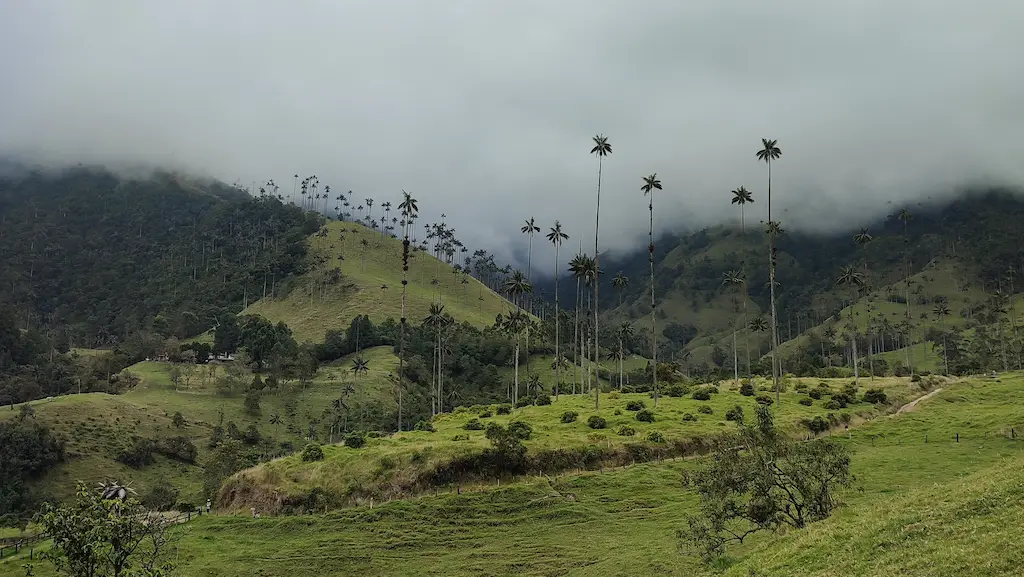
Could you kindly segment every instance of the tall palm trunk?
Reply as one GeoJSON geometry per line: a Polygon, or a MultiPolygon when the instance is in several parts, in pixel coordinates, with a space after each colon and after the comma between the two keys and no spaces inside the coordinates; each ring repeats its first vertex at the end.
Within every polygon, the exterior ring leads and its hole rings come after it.
{"type": "Polygon", "coordinates": [[[651,315],[651,335],[652,357],[652,389],[654,396],[654,406],[657,407],[659,395],[657,385],[657,348],[656,329],[655,272],[653,258],[654,249],[653,236],[653,199],[654,193],[652,189],[650,193],[649,204],[649,264],[650,270],[651,304],[652,308],[651,315]]]}
{"type": "MultiPolygon", "coordinates": [[[[594,356],[595,372],[599,361],[599,331],[598,316],[599,302],[598,298],[599,292],[599,256],[598,249],[599,227],[600,203],[601,181],[603,165],[603,156],[599,156],[599,173],[597,193],[595,229],[594,274],[594,287],[593,291],[594,301],[594,308],[593,312],[594,324],[593,330],[594,338],[594,356]]],[[[595,392],[595,410],[598,410],[600,405],[600,384],[597,382],[597,389],[595,392]]]]}
{"type": "Polygon", "coordinates": [[[559,352],[560,316],[559,310],[558,267],[558,242],[555,242],[555,317],[555,357],[556,367],[555,399],[558,399],[560,380],[560,374],[561,360],[559,352]]]}
{"type": "MultiPolygon", "coordinates": [[[[775,299],[775,275],[776,251],[774,234],[769,234],[769,266],[770,304],[770,309],[772,321],[772,330],[771,341],[772,349],[771,353],[773,382],[776,395],[776,406],[780,406],[780,385],[779,381],[781,365],[777,360],[778,337],[778,330],[777,313],[775,299]]],[[[768,161],[768,196],[767,200],[768,210],[768,220],[772,223],[771,210],[771,162],[768,161]]]]}
{"type": "Polygon", "coordinates": [[[734,379],[737,386],[739,385],[738,356],[736,330],[734,326],[733,336],[734,368],[734,379]]]}
{"type": "Polygon", "coordinates": [[[743,288],[743,319],[742,330],[744,330],[745,351],[746,357],[746,367],[748,381],[751,377],[750,354],[749,333],[747,321],[747,285],[744,279],[743,288]]]}
{"type": "Polygon", "coordinates": [[[573,381],[573,394],[576,394],[576,389],[577,381],[582,384],[582,376],[581,372],[582,366],[582,362],[580,355],[582,349],[580,345],[580,321],[579,316],[581,299],[580,292],[580,277],[577,278],[575,312],[574,329],[573,354],[576,366],[576,375],[573,381]]]}
{"type": "Polygon", "coordinates": [[[914,372],[914,366],[912,352],[912,346],[913,342],[911,334],[912,327],[912,323],[910,300],[909,296],[910,292],[909,284],[910,272],[909,251],[907,229],[907,220],[904,218],[904,232],[903,236],[904,246],[905,291],[905,295],[907,314],[907,358],[908,368],[913,378],[914,372]]]}

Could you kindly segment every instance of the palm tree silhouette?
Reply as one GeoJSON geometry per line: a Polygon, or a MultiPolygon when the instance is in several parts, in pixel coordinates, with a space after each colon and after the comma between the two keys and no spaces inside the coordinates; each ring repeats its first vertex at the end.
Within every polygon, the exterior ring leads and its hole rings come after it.
{"type": "Polygon", "coordinates": [[[903,254],[905,281],[906,316],[907,328],[907,343],[906,352],[908,368],[913,378],[914,373],[914,366],[912,354],[912,347],[913,343],[911,331],[912,329],[912,322],[910,300],[910,270],[909,249],[908,222],[912,218],[908,210],[904,208],[899,213],[898,218],[903,224],[903,241],[904,249],[903,254]]]}
{"type": "MultiPolygon", "coordinates": [[[[545,238],[554,245],[555,253],[555,269],[554,273],[555,281],[555,355],[556,359],[560,358],[559,348],[560,344],[560,327],[561,321],[559,307],[559,295],[558,282],[559,278],[558,267],[558,256],[559,248],[564,240],[568,240],[569,236],[563,232],[560,222],[556,220],[554,225],[545,238]]],[[[555,371],[556,373],[556,379],[554,392],[557,401],[560,388],[560,375],[561,363],[556,363],[555,371]]]]}
{"type": "MultiPolygon", "coordinates": [[[[528,262],[527,280],[532,282],[532,244],[534,233],[540,232],[540,228],[535,223],[535,219],[532,217],[525,221],[524,225],[521,229],[521,232],[529,236],[528,262]]],[[[532,312],[532,306],[531,308],[531,314],[532,312]]]]}
{"type": "Polygon", "coordinates": [[[744,208],[745,204],[752,203],[754,202],[751,192],[742,186],[732,191],[733,197],[731,200],[731,204],[739,205],[741,210],[741,232],[745,232],[744,215],[744,208]]]}
{"type": "Polygon", "coordinates": [[[653,230],[653,204],[654,190],[662,190],[662,185],[655,172],[648,176],[643,178],[644,184],[641,188],[645,196],[649,196],[649,214],[650,218],[649,231],[649,255],[651,302],[652,309],[651,314],[652,381],[652,386],[654,397],[654,406],[657,407],[658,401],[657,376],[657,346],[656,323],[655,278],[653,257],[654,253],[653,230]]]}
{"type": "MultiPolygon", "coordinates": [[[[613,278],[612,285],[619,294],[619,301],[618,306],[621,308],[623,300],[623,294],[629,283],[629,278],[620,272],[613,278]]],[[[620,391],[622,386],[622,336],[620,332],[618,336],[619,362],[619,385],[620,391]]]]}
{"type": "Polygon", "coordinates": [[[855,383],[856,385],[859,379],[856,342],[857,332],[854,319],[854,309],[859,291],[864,285],[863,275],[852,265],[848,265],[841,268],[839,276],[836,281],[836,286],[850,286],[853,290],[853,296],[851,300],[849,318],[852,359],[854,371],[855,383]]]}
{"type": "MultiPolygon", "coordinates": [[[[873,325],[869,321],[867,334],[868,338],[868,354],[870,379],[873,383],[874,378],[873,363],[873,325]]],[[[854,235],[853,239],[861,251],[868,244],[873,241],[873,236],[869,233],[867,228],[861,228],[860,232],[854,235]]],[[[870,292],[869,270],[866,256],[862,258],[864,267],[863,280],[863,288],[866,292],[870,292]]]]}
{"type": "Polygon", "coordinates": [[[509,313],[505,316],[499,315],[498,322],[498,327],[511,337],[515,337],[514,346],[514,385],[512,397],[513,404],[518,403],[519,377],[519,373],[520,335],[529,322],[527,315],[521,310],[517,308],[509,313]]]}
{"type": "MultiPolygon", "coordinates": [[[[735,270],[731,270],[724,273],[723,278],[723,284],[727,286],[733,286],[738,287],[742,286],[745,282],[742,272],[735,270]]],[[[734,379],[739,386],[738,369],[738,363],[737,340],[736,336],[737,328],[734,322],[733,333],[734,373],[734,379]]]]}
{"type": "Polygon", "coordinates": [[[407,323],[406,310],[410,248],[409,234],[413,222],[418,215],[418,202],[410,193],[402,190],[403,199],[399,206],[403,219],[402,266],[403,273],[401,282],[402,286],[401,301],[399,367],[397,382],[399,393],[398,422],[398,432],[402,431],[401,415],[402,416],[401,394],[404,382],[404,348],[407,323]]]}
{"type": "Polygon", "coordinates": [[[361,357],[357,357],[352,361],[352,365],[350,369],[351,372],[358,376],[358,375],[367,373],[369,369],[368,361],[361,357]]]}
{"type": "Polygon", "coordinates": [[[434,400],[432,405],[432,409],[436,409],[434,415],[443,411],[442,401],[443,397],[443,358],[441,340],[441,335],[442,329],[446,323],[446,319],[447,315],[444,311],[444,305],[439,303],[431,303],[427,317],[423,319],[423,324],[435,329],[436,339],[434,346],[432,381],[434,385],[432,393],[434,400]]]}
{"type": "Polygon", "coordinates": [[[946,339],[945,320],[951,313],[948,304],[944,301],[938,301],[933,308],[933,314],[940,322],[943,335],[943,350],[944,374],[948,375],[948,360],[946,346],[946,339]]]}
{"type": "Polygon", "coordinates": [[[617,332],[619,343],[619,390],[622,391],[623,381],[623,360],[624,356],[623,349],[623,341],[631,338],[634,332],[632,324],[623,320],[620,325],[617,332]]]}
{"type": "MultiPolygon", "coordinates": [[[[595,245],[594,264],[595,276],[599,274],[598,264],[599,250],[599,228],[601,180],[603,167],[603,158],[612,153],[611,145],[606,137],[600,134],[593,137],[594,146],[590,154],[596,154],[599,159],[599,171],[597,193],[595,228],[595,245]]],[[[598,276],[594,278],[594,359],[595,367],[599,362],[598,319],[599,302],[598,276]]],[[[599,391],[600,387],[598,382],[595,398],[595,410],[599,409],[600,404],[599,391]]]]}
{"type": "MultiPolygon", "coordinates": [[[[780,369],[777,362],[778,332],[777,314],[775,303],[775,268],[776,260],[775,235],[769,232],[769,275],[771,322],[772,372],[774,386],[776,393],[776,401],[777,407],[780,402],[779,375],[780,369]]],[[[776,140],[762,138],[762,149],[756,152],[756,158],[766,163],[768,168],[767,211],[768,215],[769,231],[773,222],[771,211],[771,162],[781,157],[781,152],[776,140]]],[[[777,229],[779,224],[775,223],[777,229]]]]}

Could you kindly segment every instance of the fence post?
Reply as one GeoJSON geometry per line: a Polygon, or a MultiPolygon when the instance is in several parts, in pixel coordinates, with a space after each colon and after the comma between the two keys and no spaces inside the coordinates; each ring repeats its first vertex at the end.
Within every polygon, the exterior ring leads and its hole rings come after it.
{"type": "Polygon", "coordinates": [[[959,434],[957,431],[956,436],[956,441],[958,444],[959,440],[959,434]]]}
{"type": "Polygon", "coordinates": [[[189,522],[191,521],[191,512],[190,510],[187,514],[187,518],[186,521],[189,522]]]}
{"type": "Polygon", "coordinates": [[[925,444],[929,443],[928,442],[928,436],[926,432],[925,437],[925,444]]]}

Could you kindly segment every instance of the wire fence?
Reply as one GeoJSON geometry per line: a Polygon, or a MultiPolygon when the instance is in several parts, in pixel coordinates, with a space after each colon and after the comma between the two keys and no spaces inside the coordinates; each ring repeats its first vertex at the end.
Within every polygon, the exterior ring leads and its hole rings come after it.
{"type": "MultiPolygon", "coordinates": [[[[0,538],[0,560],[18,555],[28,549],[28,559],[35,559],[34,554],[38,544],[49,539],[48,534],[41,532],[36,534],[6,538],[0,538]]],[[[178,524],[187,523],[196,518],[201,517],[204,513],[203,508],[196,508],[195,510],[180,512],[171,516],[160,514],[167,519],[170,524],[178,524]]]]}

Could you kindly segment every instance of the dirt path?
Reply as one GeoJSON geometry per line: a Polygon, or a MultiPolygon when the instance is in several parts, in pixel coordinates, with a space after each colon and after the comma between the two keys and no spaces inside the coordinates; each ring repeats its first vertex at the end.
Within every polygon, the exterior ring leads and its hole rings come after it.
{"type": "Polygon", "coordinates": [[[942,388],[938,388],[910,402],[899,408],[895,415],[897,415],[914,410],[917,404],[932,397],[937,394],[943,390],[942,388]]]}

